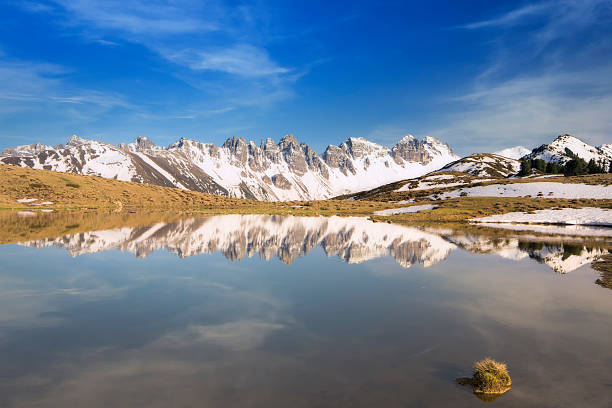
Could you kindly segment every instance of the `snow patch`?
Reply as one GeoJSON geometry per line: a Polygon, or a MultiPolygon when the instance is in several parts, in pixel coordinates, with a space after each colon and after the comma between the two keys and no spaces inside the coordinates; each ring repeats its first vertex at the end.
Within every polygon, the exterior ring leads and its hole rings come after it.
{"type": "Polygon", "coordinates": [[[473,222],[498,223],[524,223],[572,225],[607,226],[612,226],[612,211],[608,209],[589,207],[577,209],[571,208],[538,210],[532,213],[517,212],[470,219],[473,222]]]}
{"type": "Polygon", "coordinates": [[[439,194],[442,199],[456,198],[461,196],[482,197],[522,197],[527,196],[536,197],[539,195],[546,198],[559,198],[574,199],[583,198],[606,199],[612,198],[612,186],[593,185],[549,182],[535,182],[531,183],[494,184],[483,186],[473,187],[469,187],[439,194]]]}

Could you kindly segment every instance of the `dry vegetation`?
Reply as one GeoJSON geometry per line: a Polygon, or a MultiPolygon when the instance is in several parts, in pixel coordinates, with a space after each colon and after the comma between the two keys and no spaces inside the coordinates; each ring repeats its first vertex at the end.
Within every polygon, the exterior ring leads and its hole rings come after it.
{"type": "Polygon", "coordinates": [[[512,382],[505,363],[498,362],[490,358],[486,358],[473,364],[474,372],[472,378],[458,378],[457,382],[462,385],[468,385],[472,387],[475,394],[484,401],[491,402],[504,393],[511,389],[512,382]]]}
{"type": "Polygon", "coordinates": [[[261,213],[307,215],[367,215],[373,212],[390,206],[380,202],[332,200],[301,202],[267,202],[219,196],[174,188],[120,181],[98,177],[78,175],[4,165],[0,165],[0,208],[17,210],[62,209],[133,210],[196,211],[213,214],[222,213],[261,213]],[[18,203],[23,198],[34,198],[38,200],[33,203],[18,203]],[[51,201],[52,205],[38,206],[32,204],[51,201]]]}
{"type": "Polygon", "coordinates": [[[592,268],[600,272],[600,278],[597,279],[595,283],[605,288],[612,289],[612,254],[608,253],[608,254],[602,256],[591,264],[592,268]]]}
{"type": "Polygon", "coordinates": [[[475,393],[496,394],[500,394],[508,391],[511,387],[512,382],[508,372],[506,364],[494,360],[486,357],[484,360],[479,361],[474,364],[474,372],[472,380],[472,385],[475,393]]]}
{"type": "MultiPolygon", "coordinates": [[[[113,180],[104,178],[63,173],[4,165],[0,165],[0,209],[24,210],[33,211],[47,209],[150,211],[195,212],[210,214],[239,213],[245,214],[258,213],[311,216],[315,215],[370,216],[376,210],[408,206],[387,201],[398,198],[388,189],[401,187],[403,182],[381,187],[375,195],[370,195],[358,200],[337,199],[333,200],[280,202],[267,202],[218,196],[173,188],[113,180]],[[23,198],[36,198],[34,203],[18,203],[23,198]],[[52,201],[52,205],[38,206],[32,204],[52,201]]],[[[433,190],[406,191],[405,193],[416,195],[414,205],[433,203],[439,205],[435,210],[394,215],[389,217],[371,216],[376,221],[407,223],[467,223],[470,218],[519,211],[528,212],[549,208],[578,208],[592,206],[612,209],[612,200],[535,198],[527,197],[463,197],[445,200],[433,200],[416,197],[421,193],[430,195],[433,190]]],[[[612,178],[603,174],[579,177],[561,177],[568,182],[609,182],[612,178]]],[[[457,177],[475,180],[475,177],[458,172],[457,177]]]]}

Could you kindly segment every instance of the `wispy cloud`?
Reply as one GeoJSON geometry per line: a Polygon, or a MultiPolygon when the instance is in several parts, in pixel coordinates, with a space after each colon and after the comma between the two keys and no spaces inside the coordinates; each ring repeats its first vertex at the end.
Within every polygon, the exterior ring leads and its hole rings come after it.
{"type": "Polygon", "coordinates": [[[539,15],[546,12],[549,12],[552,4],[550,3],[543,3],[539,4],[530,4],[520,8],[512,10],[500,16],[490,19],[467,24],[460,26],[460,28],[471,29],[479,29],[481,28],[507,26],[525,22],[527,18],[539,15]]]}
{"type": "Polygon", "coordinates": [[[204,117],[209,117],[217,115],[220,115],[225,113],[230,112],[236,109],[234,106],[229,106],[227,107],[215,109],[193,110],[175,115],[174,118],[181,119],[194,119],[204,117]]]}
{"type": "Polygon", "coordinates": [[[88,89],[71,86],[65,79],[69,75],[70,70],[58,65],[19,61],[0,58],[0,111],[5,112],[16,112],[37,109],[43,109],[61,110],[61,105],[81,105],[82,108],[93,107],[97,109],[109,109],[117,107],[128,108],[133,108],[121,94],[88,89]]]}
{"type": "Polygon", "coordinates": [[[603,143],[609,140],[612,129],[612,57],[612,0],[559,0],[539,2],[512,10],[503,15],[487,20],[465,25],[465,29],[497,28],[492,57],[488,66],[476,76],[468,92],[452,99],[458,110],[445,118],[446,125],[431,129],[433,133],[470,146],[475,150],[483,151],[520,143],[530,147],[548,141],[558,133],[569,132],[595,143],[603,143]],[[533,24],[528,30],[520,29],[523,23],[533,24]]]}
{"type": "Polygon", "coordinates": [[[290,69],[279,66],[271,60],[268,54],[265,50],[246,44],[239,44],[226,48],[220,48],[208,50],[200,50],[188,49],[177,52],[165,52],[164,55],[173,62],[186,65],[195,71],[206,70],[217,71],[245,77],[254,77],[285,74],[290,72],[290,69]]]}
{"type": "Polygon", "coordinates": [[[457,102],[463,104],[464,110],[450,117],[448,126],[432,131],[442,137],[457,138],[477,151],[489,151],[501,147],[519,144],[532,147],[548,141],[554,136],[564,133],[572,133],[597,144],[609,142],[612,129],[612,82],[609,74],[611,67],[574,73],[556,73],[515,79],[479,89],[458,99],[457,102]],[[586,90],[584,95],[576,95],[573,90],[576,86],[586,90]],[[599,92],[586,91],[597,87],[599,92]]]}
{"type": "Polygon", "coordinates": [[[130,34],[150,36],[159,36],[217,30],[219,27],[213,21],[202,18],[198,18],[198,14],[212,11],[211,2],[206,10],[198,2],[181,0],[168,2],[156,0],[143,1],[139,0],[107,0],[103,1],[89,0],[52,0],[57,4],[65,9],[69,14],[72,23],[92,25],[99,29],[107,29],[130,34]]]}
{"type": "Polygon", "coordinates": [[[288,97],[294,93],[290,89],[299,74],[275,61],[265,47],[253,39],[257,35],[249,35],[255,19],[248,6],[230,10],[221,1],[213,0],[205,2],[190,0],[161,1],[127,0],[110,0],[102,2],[91,0],[51,0],[57,9],[61,9],[59,21],[72,29],[79,28],[84,36],[102,45],[116,45],[115,38],[142,45],[176,66],[170,73],[196,88],[223,100],[217,102],[235,106],[250,105],[251,98],[261,98],[262,105],[288,97]],[[210,77],[209,73],[226,75],[222,78],[210,77]],[[244,94],[244,98],[233,98],[233,94],[244,94]]]}

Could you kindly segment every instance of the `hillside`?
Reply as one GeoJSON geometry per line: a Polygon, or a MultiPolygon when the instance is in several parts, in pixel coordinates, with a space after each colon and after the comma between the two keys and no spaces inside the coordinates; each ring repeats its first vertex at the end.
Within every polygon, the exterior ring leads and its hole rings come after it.
{"type": "Polygon", "coordinates": [[[458,160],[450,163],[440,169],[441,172],[450,171],[466,173],[478,177],[501,178],[516,174],[520,169],[520,161],[496,154],[482,153],[476,153],[458,160]]]}
{"type": "Polygon", "coordinates": [[[592,146],[578,138],[568,134],[563,134],[554,139],[550,144],[545,144],[535,149],[529,154],[523,157],[531,159],[541,159],[547,162],[552,162],[560,164],[564,164],[573,158],[571,154],[576,155],[587,162],[592,159],[596,162],[602,161],[608,163],[612,162],[612,145],[606,144],[598,147],[592,146]]]}
{"type": "Polygon", "coordinates": [[[236,137],[226,140],[222,146],[183,138],[167,147],[158,146],[144,136],[131,143],[116,145],[72,136],[66,144],[53,147],[39,143],[5,149],[0,155],[0,162],[25,167],[109,178],[183,189],[233,197],[273,201],[325,199],[337,195],[375,187],[381,184],[421,175],[437,169],[458,158],[447,145],[432,137],[418,140],[408,134],[390,149],[362,138],[350,138],[338,146],[331,145],[320,155],[304,143],[300,143],[293,135],[286,135],[277,144],[270,138],[261,141],[260,145],[236,137]]]}
{"type": "Polygon", "coordinates": [[[307,203],[278,202],[267,202],[214,195],[175,188],[156,186],[138,183],[106,179],[101,177],[87,176],[32,169],[0,164],[0,209],[16,209],[30,211],[48,211],[55,209],[137,210],[142,209],[168,211],[197,211],[211,213],[237,212],[242,213],[267,213],[284,214],[288,213],[329,214],[370,214],[374,209],[387,208],[383,203],[339,201],[315,201],[307,203]]]}

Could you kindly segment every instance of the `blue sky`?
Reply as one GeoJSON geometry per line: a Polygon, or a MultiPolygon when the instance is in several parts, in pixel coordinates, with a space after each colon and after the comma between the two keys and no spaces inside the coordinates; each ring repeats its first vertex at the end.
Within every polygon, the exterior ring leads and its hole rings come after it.
{"type": "Polygon", "coordinates": [[[184,137],[219,143],[234,135],[257,141],[267,136],[277,140],[288,132],[320,151],[328,144],[337,144],[351,136],[362,136],[390,146],[407,132],[419,137],[432,135],[446,141],[461,155],[522,144],[530,148],[549,141],[558,134],[568,132],[595,144],[612,143],[612,0],[506,1],[305,1],[85,0],[0,1],[0,148],[39,141],[49,144],[63,143],[72,133],[113,143],[133,140],[143,134],[162,145],[184,137]]]}

